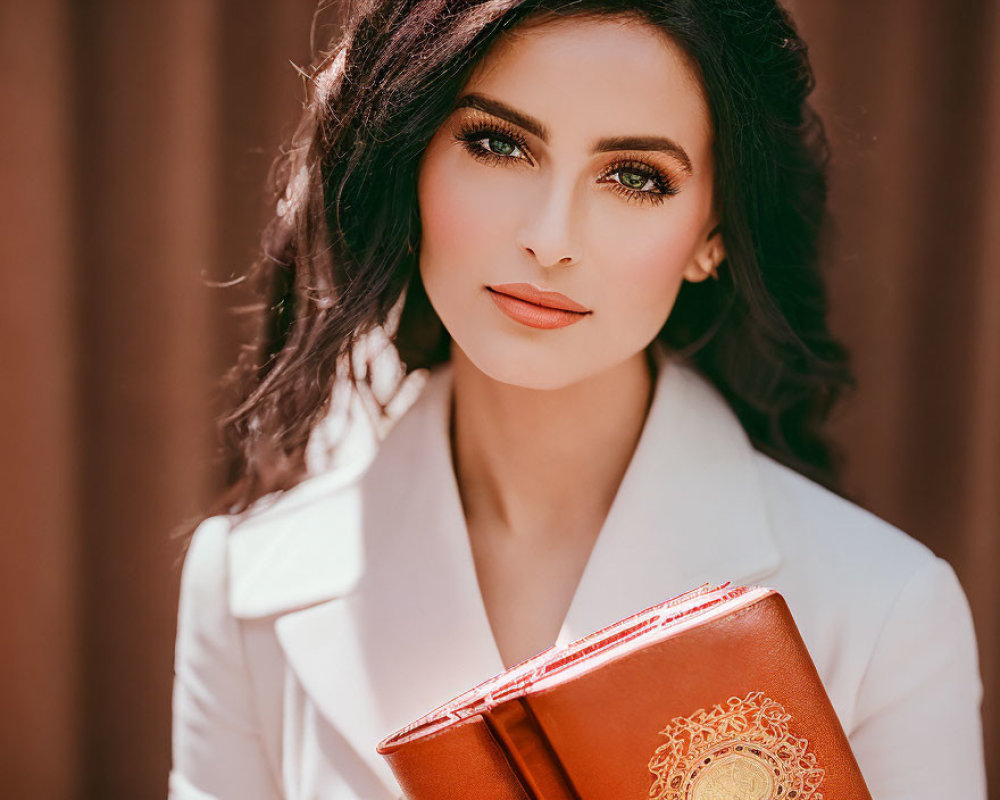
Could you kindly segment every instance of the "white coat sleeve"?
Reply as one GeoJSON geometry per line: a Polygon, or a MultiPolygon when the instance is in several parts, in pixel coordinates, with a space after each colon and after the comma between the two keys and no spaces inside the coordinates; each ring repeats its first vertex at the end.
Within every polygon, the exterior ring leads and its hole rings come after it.
{"type": "Polygon", "coordinates": [[[182,567],[175,650],[172,707],[172,764],[168,781],[169,800],[280,800],[281,796],[265,756],[247,672],[238,621],[229,613],[226,539],[231,523],[220,515],[203,520],[195,532],[182,567]]]}
{"type": "Polygon", "coordinates": [[[973,622],[966,596],[950,564],[936,557],[917,569],[901,590],[887,618],[859,688],[854,726],[848,737],[874,800],[938,800],[942,798],[987,799],[981,711],[983,691],[973,622]]]}

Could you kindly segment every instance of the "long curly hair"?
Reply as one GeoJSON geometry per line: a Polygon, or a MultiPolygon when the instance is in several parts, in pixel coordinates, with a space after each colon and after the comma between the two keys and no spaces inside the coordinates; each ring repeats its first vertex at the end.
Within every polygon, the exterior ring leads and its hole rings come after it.
{"type": "MultiPolygon", "coordinates": [[[[247,275],[260,301],[254,312],[257,331],[226,378],[235,402],[219,421],[222,446],[232,468],[229,483],[209,513],[239,513],[265,494],[292,487],[306,475],[305,446],[315,426],[328,412],[334,387],[349,380],[357,391],[371,387],[371,364],[358,363],[357,343],[374,330],[385,330],[403,365],[401,378],[449,359],[449,336],[427,299],[417,267],[421,231],[416,189],[418,162],[480,58],[504,32],[558,15],[631,15],[660,28],[689,55],[699,71],[714,127],[714,187],[726,257],[718,281],[685,282],[658,338],[697,367],[725,396],[757,449],[836,491],[839,458],[822,427],[836,399],[854,383],[845,350],[826,327],[827,304],[818,258],[826,220],[828,146],[821,121],[807,101],[815,83],[806,48],[787,12],[773,0],[376,0],[354,10],[334,42],[305,71],[308,90],[301,121],[270,172],[276,213],[264,231],[262,253],[247,275]]],[[[380,415],[391,401],[378,401],[380,415]]]]}

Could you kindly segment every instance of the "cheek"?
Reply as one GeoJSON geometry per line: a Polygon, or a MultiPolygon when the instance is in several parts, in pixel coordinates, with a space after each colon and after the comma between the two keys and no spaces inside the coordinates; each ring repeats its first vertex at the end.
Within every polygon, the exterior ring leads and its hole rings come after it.
{"type": "Polygon", "coordinates": [[[442,170],[437,169],[435,164],[431,163],[421,176],[418,193],[422,231],[421,236],[424,252],[454,253],[456,248],[461,248],[468,238],[462,234],[470,224],[475,224],[475,215],[471,213],[456,182],[448,182],[442,170]]]}
{"type": "Polygon", "coordinates": [[[667,213],[651,214],[620,227],[617,232],[599,237],[600,246],[603,251],[596,263],[614,265],[614,274],[607,274],[606,283],[609,290],[604,296],[604,302],[613,307],[615,313],[621,317],[642,318],[658,327],[666,320],[684,278],[684,271],[695,253],[699,223],[692,215],[667,213]],[[628,235],[623,237],[623,227],[628,229],[628,235]]]}
{"type": "Polygon", "coordinates": [[[462,163],[462,154],[457,152],[457,146],[431,143],[421,168],[418,184],[418,199],[422,227],[421,272],[431,274],[446,270],[474,271],[491,245],[502,238],[502,232],[497,224],[496,198],[484,197],[483,191],[476,191],[477,183],[469,165],[462,163]]]}

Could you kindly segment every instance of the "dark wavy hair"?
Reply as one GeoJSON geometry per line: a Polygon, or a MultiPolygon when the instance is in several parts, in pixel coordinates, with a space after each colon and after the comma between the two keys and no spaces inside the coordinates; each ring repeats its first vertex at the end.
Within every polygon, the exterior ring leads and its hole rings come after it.
{"type": "Polygon", "coordinates": [[[570,15],[629,15],[660,28],[688,54],[699,72],[714,127],[715,195],[726,256],[718,281],[685,282],[658,338],[692,362],[725,396],[757,449],[836,491],[839,460],[822,428],[837,397],[853,383],[846,352],[826,325],[827,304],[818,259],[826,212],[828,146],[821,122],[806,100],[815,85],[805,46],[786,11],[772,0],[381,0],[356,8],[333,43],[306,71],[308,91],[301,122],[270,172],[277,212],[263,235],[263,253],[248,275],[261,301],[256,311],[257,333],[226,378],[236,402],[219,420],[223,449],[232,467],[229,484],[210,513],[236,513],[266,494],[293,486],[305,476],[305,449],[311,431],[328,410],[335,381],[348,380],[371,390],[371,365],[357,364],[356,343],[375,328],[387,329],[407,374],[449,359],[449,336],[427,299],[417,267],[421,229],[416,189],[418,164],[427,144],[447,117],[466,79],[490,46],[512,28],[570,15]]]}

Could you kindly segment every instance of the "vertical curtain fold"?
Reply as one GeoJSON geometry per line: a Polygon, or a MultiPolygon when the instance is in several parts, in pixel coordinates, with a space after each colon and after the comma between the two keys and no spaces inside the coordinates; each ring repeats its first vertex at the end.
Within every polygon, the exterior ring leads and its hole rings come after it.
{"type": "Polygon", "coordinates": [[[46,799],[74,798],[81,767],[81,616],[78,611],[80,537],[78,479],[79,451],[74,349],[77,277],[73,263],[71,37],[67,4],[62,0],[22,0],[0,4],[0,129],[0,166],[4,197],[0,211],[0,386],[0,453],[4,462],[0,492],[3,556],[0,561],[0,639],[3,643],[0,674],[3,697],[0,736],[5,796],[46,799]]]}
{"type": "Polygon", "coordinates": [[[169,763],[170,703],[177,590],[176,543],[166,535],[179,519],[196,511],[207,498],[212,430],[206,411],[212,374],[212,312],[202,276],[216,260],[218,87],[223,63],[217,51],[219,4],[198,0],[153,4],[106,0],[74,7],[76,126],[76,274],[79,285],[75,354],[79,367],[82,502],[75,512],[81,526],[80,607],[83,611],[85,720],[93,734],[84,738],[82,783],[87,798],[162,797],[169,763]]]}

